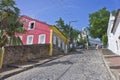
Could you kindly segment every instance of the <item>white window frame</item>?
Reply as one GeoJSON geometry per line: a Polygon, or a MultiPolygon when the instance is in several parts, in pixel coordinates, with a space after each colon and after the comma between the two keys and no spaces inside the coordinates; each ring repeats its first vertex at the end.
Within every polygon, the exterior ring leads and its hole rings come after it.
{"type": "Polygon", "coordinates": [[[58,47],[61,47],[61,41],[59,37],[58,40],[58,47]]]}
{"type": "Polygon", "coordinates": [[[30,21],[28,26],[28,30],[34,30],[35,26],[35,21],[30,21]],[[32,29],[31,28],[31,24],[34,23],[34,25],[32,29]]]}
{"type": "Polygon", "coordinates": [[[40,34],[38,40],[38,44],[45,44],[46,40],[46,34],[40,34]],[[44,36],[43,42],[41,42],[41,37],[44,36]]]}
{"type": "Polygon", "coordinates": [[[56,44],[56,36],[54,34],[53,39],[53,44],[56,44]]]}
{"type": "Polygon", "coordinates": [[[33,42],[34,36],[32,35],[28,35],[27,38],[27,43],[28,45],[33,44],[33,42]],[[29,38],[32,37],[31,43],[29,43],[29,38]]]}
{"type": "Polygon", "coordinates": [[[62,42],[62,48],[64,51],[65,47],[64,49],[65,45],[64,41],[62,41],[62,42]]]}

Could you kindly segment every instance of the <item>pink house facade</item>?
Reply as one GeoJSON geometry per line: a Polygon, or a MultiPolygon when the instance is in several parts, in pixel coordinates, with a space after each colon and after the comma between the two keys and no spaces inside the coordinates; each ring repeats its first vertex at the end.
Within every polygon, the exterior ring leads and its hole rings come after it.
{"type": "Polygon", "coordinates": [[[23,23],[23,28],[28,31],[27,32],[26,34],[17,34],[17,37],[18,35],[21,39],[23,43],[23,45],[39,44],[45,44],[50,43],[50,30],[49,25],[43,22],[41,22],[37,20],[24,15],[20,18],[21,23],[22,21],[23,23]]]}

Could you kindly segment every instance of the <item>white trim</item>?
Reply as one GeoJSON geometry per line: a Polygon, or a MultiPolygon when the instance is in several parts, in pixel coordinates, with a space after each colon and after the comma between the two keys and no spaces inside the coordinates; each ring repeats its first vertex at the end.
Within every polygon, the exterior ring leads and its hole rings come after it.
{"type": "Polygon", "coordinates": [[[46,34],[40,34],[38,40],[38,44],[45,44],[46,38],[46,34]],[[43,41],[41,43],[41,37],[43,37],[43,41]]]}
{"type": "Polygon", "coordinates": [[[28,26],[28,30],[34,30],[35,26],[35,21],[30,21],[28,26]],[[31,23],[34,23],[34,25],[32,29],[29,27],[31,27],[31,23]]]}
{"type": "Polygon", "coordinates": [[[28,44],[33,44],[33,38],[34,40],[33,36],[34,37],[33,35],[28,35],[27,38],[27,44],[30,45],[28,44]],[[29,42],[29,38],[32,37],[32,39],[30,43],[29,42]]]}

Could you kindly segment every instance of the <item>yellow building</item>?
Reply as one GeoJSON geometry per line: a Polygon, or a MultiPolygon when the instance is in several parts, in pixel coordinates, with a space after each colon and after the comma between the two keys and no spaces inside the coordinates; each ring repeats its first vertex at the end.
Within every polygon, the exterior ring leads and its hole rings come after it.
{"type": "Polygon", "coordinates": [[[51,31],[50,32],[50,54],[51,56],[54,55],[60,54],[57,52],[60,51],[60,53],[67,53],[68,51],[68,44],[69,40],[58,28],[54,26],[50,26],[51,31]]]}

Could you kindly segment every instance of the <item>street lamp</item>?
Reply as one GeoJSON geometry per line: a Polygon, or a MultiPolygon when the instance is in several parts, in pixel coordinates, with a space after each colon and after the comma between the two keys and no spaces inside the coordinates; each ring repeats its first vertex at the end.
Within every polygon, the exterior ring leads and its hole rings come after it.
{"type": "MultiPolygon", "coordinates": [[[[69,21],[69,33],[68,34],[69,40],[71,39],[70,37],[71,29],[71,23],[78,22],[76,21],[69,21]]],[[[70,41],[69,41],[69,50],[70,52],[70,41]]]]}
{"type": "Polygon", "coordinates": [[[68,35],[70,39],[70,34],[71,30],[70,32],[71,27],[71,23],[78,22],[76,21],[69,21],[69,35],[68,35]]]}

